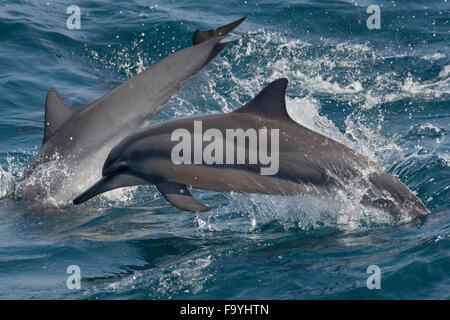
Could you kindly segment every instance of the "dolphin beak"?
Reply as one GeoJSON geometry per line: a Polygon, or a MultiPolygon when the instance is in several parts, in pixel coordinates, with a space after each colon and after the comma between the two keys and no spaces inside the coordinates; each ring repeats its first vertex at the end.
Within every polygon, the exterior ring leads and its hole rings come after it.
{"type": "Polygon", "coordinates": [[[73,200],[74,205],[80,204],[87,201],[92,198],[100,194],[113,189],[108,185],[111,181],[111,177],[106,176],[102,178],[96,183],[87,190],[73,200]]]}
{"type": "Polygon", "coordinates": [[[117,173],[113,173],[107,176],[103,176],[100,180],[87,190],[72,201],[76,205],[85,202],[94,197],[105,192],[113,190],[119,188],[133,186],[141,185],[145,185],[152,184],[145,180],[135,176],[129,173],[117,173]]]}

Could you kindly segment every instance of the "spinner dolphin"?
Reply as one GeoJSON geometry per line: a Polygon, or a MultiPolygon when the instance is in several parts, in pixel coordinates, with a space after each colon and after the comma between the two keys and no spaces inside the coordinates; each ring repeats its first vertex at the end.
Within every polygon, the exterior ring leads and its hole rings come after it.
{"type": "MultiPolygon", "coordinates": [[[[302,126],[291,119],[286,111],[285,96],[287,85],[287,79],[278,79],[267,86],[252,100],[236,111],[224,114],[205,115],[178,119],[156,124],[136,132],[123,139],[111,152],[104,164],[102,178],[95,184],[74,200],[75,204],[82,203],[99,194],[121,187],[141,185],[155,185],[167,200],[177,208],[189,211],[206,211],[210,208],[193,198],[187,186],[221,192],[232,191],[252,193],[291,195],[295,194],[332,195],[351,186],[363,191],[359,201],[364,205],[379,208],[397,216],[422,217],[430,213],[420,200],[397,178],[372,161],[340,143],[302,126]],[[173,161],[173,151],[179,142],[173,138],[173,133],[180,129],[195,135],[196,125],[201,124],[203,131],[214,130],[217,134],[214,139],[202,140],[202,150],[213,140],[224,139],[228,130],[240,130],[245,133],[251,130],[267,132],[277,130],[278,134],[277,151],[274,147],[274,142],[266,137],[267,144],[264,149],[278,152],[278,167],[274,174],[261,174],[261,168],[267,168],[267,162],[250,161],[250,151],[259,152],[262,146],[258,144],[251,146],[250,139],[245,140],[245,147],[249,150],[241,160],[237,151],[233,153],[234,161],[226,161],[226,151],[227,141],[214,141],[219,148],[224,148],[220,152],[222,159],[212,162],[173,161]]],[[[193,145],[187,153],[192,154],[198,151],[193,145]]],[[[232,143],[236,145],[238,140],[234,139],[232,143]]]]}
{"type": "Polygon", "coordinates": [[[198,72],[223,50],[234,38],[226,35],[241,24],[245,17],[214,30],[204,31],[197,30],[193,37],[193,45],[175,53],[160,61],[87,106],[77,109],[68,106],[63,102],[55,89],[50,89],[47,96],[45,111],[45,131],[41,149],[30,165],[22,180],[16,185],[15,196],[23,198],[41,198],[50,199],[58,204],[70,202],[79,193],[99,178],[102,166],[109,152],[120,140],[140,127],[155,116],[170,100],[187,80],[198,72]]]}

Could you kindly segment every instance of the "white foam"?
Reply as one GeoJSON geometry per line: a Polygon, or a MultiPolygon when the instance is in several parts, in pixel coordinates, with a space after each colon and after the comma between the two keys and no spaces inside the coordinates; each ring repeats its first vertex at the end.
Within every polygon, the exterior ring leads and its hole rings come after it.
{"type": "Polygon", "coordinates": [[[13,188],[14,178],[11,172],[4,170],[2,166],[0,166],[0,199],[5,197],[10,194],[13,188]]]}
{"type": "Polygon", "coordinates": [[[447,58],[447,55],[443,53],[432,53],[434,54],[430,54],[422,56],[421,57],[422,59],[430,61],[434,61],[447,58]]]}

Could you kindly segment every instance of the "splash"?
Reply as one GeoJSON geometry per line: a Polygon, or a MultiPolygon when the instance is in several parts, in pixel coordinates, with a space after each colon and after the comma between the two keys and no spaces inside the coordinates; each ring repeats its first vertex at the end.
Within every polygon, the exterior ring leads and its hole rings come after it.
{"type": "Polygon", "coordinates": [[[236,233],[248,233],[257,234],[268,228],[274,228],[278,226],[287,231],[299,230],[308,232],[313,230],[325,228],[333,228],[339,230],[356,230],[385,225],[390,225],[396,222],[392,215],[383,211],[362,206],[354,197],[350,198],[347,193],[339,192],[335,195],[311,196],[289,196],[227,193],[223,195],[226,205],[218,206],[211,211],[197,216],[195,222],[198,232],[219,232],[230,231],[236,233]]]}
{"type": "Polygon", "coordinates": [[[13,189],[13,187],[15,179],[11,172],[10,172],[6,170],[1,166],[0,167],[0,199],[4,198],[5,197],[10,194],[13,189]]]}

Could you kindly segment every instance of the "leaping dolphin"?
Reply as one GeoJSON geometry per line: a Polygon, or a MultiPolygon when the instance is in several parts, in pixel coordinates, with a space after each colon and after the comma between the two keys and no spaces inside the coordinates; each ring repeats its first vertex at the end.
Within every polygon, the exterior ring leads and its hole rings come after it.
{"type": "Polygon", "coordinates": [[[226,35],[241,24],[246,17],[238,20],[214,30],[204,31],[196,30],[193,37],[193,46],[184,49],[173,54],[153,65],[143,72],[130,79],[101,98],[86,106],[78,109],[71,108],[64,103],[54,88],[50,89],[47,95],[45,110],[45,132],[41,148],[24,175],[24,179],[17,184],[15,192],[16,197],[29,198],[41,197],[58,203],[69,203],[77,195],[100,177],[101,168],[110,150],[123,138],[153,118],[170,100],[177,92],[186,80],[198,72],[223,50],[234,38],[226,35]]]}
{"type": "MultiPolygon", "coordinates": [[[[348,194],[354,194],[355,187],[360,193],[360,203],[385,210],[396,216],[422,217],[430,213],[419,199],[396,177],[386,171],[375,163],[342,144],[304,127],[291,119],[286,111],[285,96],[287,85],[287,79],[278,79],[267,86],[254,98],[240,109],[231,113],[207,115],[178,119],[156,124],[136,132],[125,138],[111,151],[103,167],[103,178],[73,201],[77,204],[82,203],[99,194],[121,187],[141,185],[155,185],[167,200],[177,208],[190,211],[208,211],[209,207],[199,202],[192,197],[187,187],[212,190],[221,192],[232,191],[252,193],[292,195],[293,194],[331,194],[347,188],[348,194]],[[250,150],[245,155],[245,161],[239,160],[238,152],[234,153],[234,164],[228,165],[225,157],[227,141],[220,141],[220,136],[225,137],[229,129],[246,132],[250,129],[261,130],[278,130],[278,150],[272,148],[274,141],[270,140],[268,146],[256,145],[260,152],[262,147],[277,151],[279,158],[278,171],[272,175],[261,175],[262,161],[250,163],[250,150]],[[195,136],[196,124],[202,124],[202,130],[218,133],[214,139],[215,146],[223,146],[223,150],[215,150],[221,152],[222,161],[203,163],[181,163],[173,161],[173,152],[179,142],[173,139],[173,133],[180,129],[195,136]]],[[[186,154],[197,152],[193,146],[186,154]]],[[[250,149],[250,137],[244,145],[250,149]]],[[[238,139],[233,139],[232,144],[236,145],[238,139]]],[[[210,136],[206,141],[213,141],[210,136]]]]}

